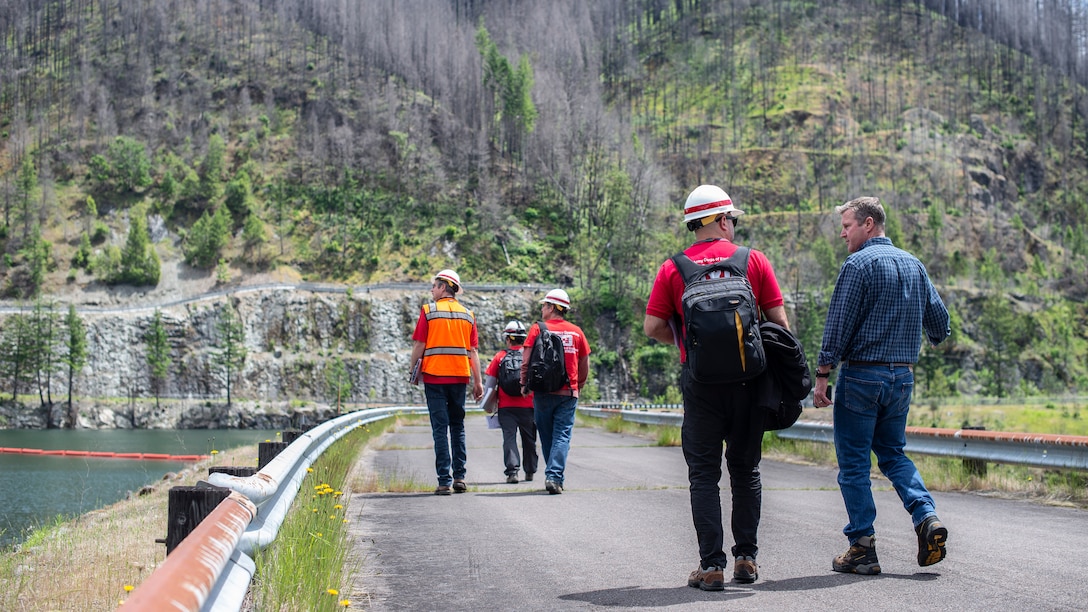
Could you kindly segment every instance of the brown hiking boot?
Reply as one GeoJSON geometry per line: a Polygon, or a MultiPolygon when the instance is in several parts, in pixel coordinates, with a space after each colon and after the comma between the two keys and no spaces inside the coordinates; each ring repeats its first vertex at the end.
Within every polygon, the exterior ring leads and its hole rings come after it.
{"type": "Polygon", "coordinates": [[[450,486],[446,485],[438,485],[434,492],[435,495],[451,495],[451,490],[450,486]]]}
{"type": "Polygon", "coordinates": [[[706,591],[719,591],[724,590],[724,570],[720,567],[715,566],[707,569],[699,568],[691,573],[688,580],[688,586],[706,591]]]}
{"type": "Polygon", "coordinates": [[[467,485],[463,479],[455,479],[453,483],[453,493],[463,493],[467,491],[467,485]]]}
{"type": "Polygon", "coordinates": [[[738,582],[747,584],[755,582],[758,578],[758,567],[754,557],[748,556],[738,556],[735,561],[733,576],[734,580],[738,582]]]}
{"type": "Polygon", "coordinates": [[[918,564],[923,567],[935,564],[944,559],[946,555],[946,543],[948,535],[948,531],[935,515],[930,515],[916,529],[918,537],[918,564]]]}
{"type": "Polygon", "coordinates": [[[875,536],[863,536],[856,541],[847,551],[833,560],[833,570],[837,572],[871,575],[879,574],[881,570],[875,548],[875,536]]]}

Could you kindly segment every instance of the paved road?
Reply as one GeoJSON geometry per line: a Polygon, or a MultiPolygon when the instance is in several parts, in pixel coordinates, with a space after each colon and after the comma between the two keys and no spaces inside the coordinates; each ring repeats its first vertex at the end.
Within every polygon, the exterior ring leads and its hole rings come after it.
{"type": "Polygon", "coordinates": [[[886,482],[877,483],[877,546],[884,574],[870,578],[831,572],[831,558],[847,547],[840,530],[846,519],[833,470],[769,461],[763,463],[764,504],[760,536],[760,579],[752,585],[730,584],[724,592],[709,593],[686,587],[686,577],[698,562],[686,485],[686,473],[680,448],[659,448],[639,438],[579,426],[574,432],[564,495],[552,496],[543,491],[543,482],[504,484],[500,432],[487,430],[481,415],[468,417],[468,494],[434,497],[433,453],[427,424],[401,427],[361,459],[363,469],[424,483],[428,492],[354,494],[350,504],[359,580],[352,601],[374,610],[735,610],[1084,610],[1088,601],[1088,512],[968,494],[939,493],[936,497],[941,518],[950,527],[949,557],[938,565],[920,569],[915,563],[916,541],[909,517],[886,482]]]}

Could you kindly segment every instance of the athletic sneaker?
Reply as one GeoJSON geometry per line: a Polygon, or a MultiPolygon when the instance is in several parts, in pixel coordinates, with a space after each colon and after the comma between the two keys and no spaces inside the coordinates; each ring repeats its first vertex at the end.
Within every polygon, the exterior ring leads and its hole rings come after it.
{"type": "Polygon", "coordinates": [[[562,485],[556,481],[550,480],[546,480],[545,487],[548,493],[553,495],[557,494],[561,494],[563,491],[562,485]]]}
{"type": "Polygon", "coordinates": [[[871,575],[879,574],[881,570],[875,548],[875,536],[862,536],[846,552],[833,560],[833,570],[837,572],[871,575]]]}
{"type": "Polygon", "coordinates": [[[724,590],[724,571],[722,567],[715,566],[705,569],[699,568],[691,573],[688,580],[688,586],[706,591],[719,591],[724,590]]]}
{"type": "Polygon", "coordinates": [[[918,564],[923,567],[935,564],[944,559],[946,555],[946,543],[948,535],[948,530],[939,520],[936,515],[930,515],[916,529],[918,537],[918,564]]]}
{"type": "Polygon", "coordinates": [[[506,479],[506,483],[511,484],[516,484],[519,482],[517,476],[512,474],[508,475],[506,479]]]}

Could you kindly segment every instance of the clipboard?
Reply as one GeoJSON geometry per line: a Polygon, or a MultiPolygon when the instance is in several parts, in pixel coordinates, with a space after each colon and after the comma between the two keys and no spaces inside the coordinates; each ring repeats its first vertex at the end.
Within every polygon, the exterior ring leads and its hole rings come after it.
{"type": "Polygon", "coordinates": [[[422,359],[419,359],[414,365],[411,371],[409,379],[409,383],[413,385],[418,385],[421,381],[422,372],[421,371],[421,367],[422,359]]]}
{"type": "Polygon", "coordinates": [[[498,399],[497,386],[485,387],[483,396],[477,405],[489,415],[497,415],[497,403],[498,399]]]}

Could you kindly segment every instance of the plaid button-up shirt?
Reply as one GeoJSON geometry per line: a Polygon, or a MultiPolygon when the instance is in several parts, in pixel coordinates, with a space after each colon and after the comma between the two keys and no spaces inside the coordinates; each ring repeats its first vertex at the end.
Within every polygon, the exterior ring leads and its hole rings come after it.
{"type": "Polygon", "coordinates": [[[843,360],[915,363],[919,355],[923,330],[930,343],[938,344],[950,334],[949,314],[941,298],[932,284],[923,264],[911,254],[895,247],[887,237],[878,236],[868,240],[854,253],[847,257],[840,270],[832,296],[817,365],[834,365],[843,360]]]}

